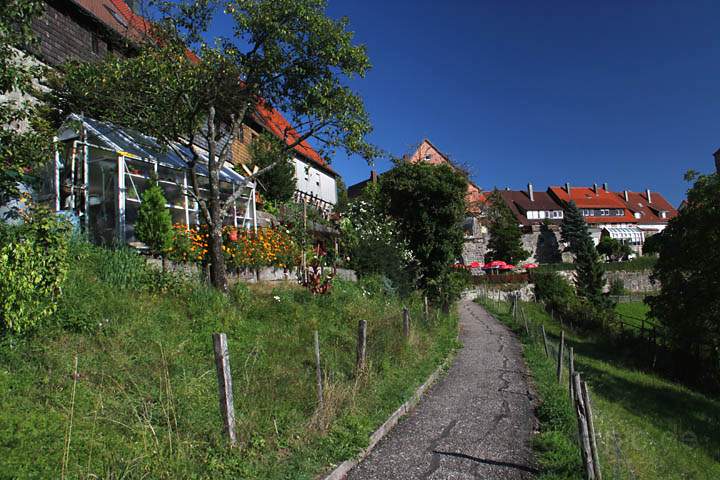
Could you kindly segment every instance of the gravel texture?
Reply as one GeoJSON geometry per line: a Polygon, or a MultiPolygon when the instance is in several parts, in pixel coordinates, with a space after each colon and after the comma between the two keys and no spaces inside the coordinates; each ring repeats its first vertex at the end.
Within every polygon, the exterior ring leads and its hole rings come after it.
{"type": "Polygon", "coordinates": [[[430,389],[414,411],[398,424],[348,476],[348,480],[395,479],[502,479],[531,479],[534,473],[531,439],[537,423],[534,413],[534,396],[528,384],[528,373],[522,357],[521,347],[515,335],[487,313],[481,306],[469,301],[459,303],[460,317],[460,339],[463,344],[446,376],[430,389]]]}

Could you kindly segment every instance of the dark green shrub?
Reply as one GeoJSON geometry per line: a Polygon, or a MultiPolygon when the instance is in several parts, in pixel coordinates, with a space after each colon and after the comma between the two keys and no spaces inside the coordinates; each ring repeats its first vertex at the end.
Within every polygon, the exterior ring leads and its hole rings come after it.
{"type": "Polygon", "coordinates": [[[465,269],[451,269],[436,279],[432,279],[427,282],[426,292],[429,300],[432,304],[442,308],[446,313],[449,309],[451,304],[460,298],[461,293],[471,285],[471,273],[465,269]]]}
{"type": "Polygon", "coordinates": [[[625,292],[625,288],[624,281],[620,278],[613,278],[610,282],[609,294],[615,296],[623,295],[625,292]]]}

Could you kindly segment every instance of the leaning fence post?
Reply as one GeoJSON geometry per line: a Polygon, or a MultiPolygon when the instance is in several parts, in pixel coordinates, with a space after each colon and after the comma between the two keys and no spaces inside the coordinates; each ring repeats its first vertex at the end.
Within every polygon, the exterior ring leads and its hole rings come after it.
{"type": "Polygon", "coordinates": [[[544,349],[547,357],[549,357],[549,352],[548,347],[547,338],[545,330],[544,325],[541,325],[541,330],[543,338],[544,345],[544,349]]]}
{"type": "Polygon", "coordinates": [[[427,296],[424,296],[424,312],[425,322],[428,323],[430,319],[429,318],[429,307],[428,300],[427,296]]]}
{"type": "Polygon", "coordinates": [[[590,443],[585,405],[579,392],[581,392],[581,382],[579,373],[575,372],[573,379],[574,388],[577,393],[575,403],[575,409],[577,418],[580,442],[580,448],[583,463],[585,470],[587,480],[595,480],[595,474],[593,464],[593,460],[590,443]]]}
{"type": "Polygon", "coordinates": [[[362,371],[365,366],[366,348],[366,344],[367,322],[364,320],[360,320],[358,324],[357,354],[356,363],[356,367],[358,372],[362,371]]]}
{"type": "Polygon", "coordinates": [[[235,446],[237,442],[235,423],[235,418],[233,400],[231,372],[229,362],[229,354],[227,341],[227,337],[225,333],[212,333],[219,392],[219,401],[221,414],[223,418],[224,428],[227,435],[228,435],[231,446],[235,446]]]}
{"type": "Polygon", "coordinates": [[[569,365],[568,369],[569,373],[569,388],[570,398],[573,402],[575,398],[574,394],[573,377],[575,372],[574,369],[574,348],[569,346],[569,359],[568,357],[569,365]]]}
{"type": "Polygon", "coordinates": [[[600,469],[599,458],[599,454],[597,446],[594,425],[592,410],[590,402],[589,394],[586,383],[584,380],[581,384],[583,402],[585,406],[590,444],[593,462],[593,469],[597,480],[602,480],[602,475],[600,469]]]}
{"type": "Polygon", "coordinates": [[[410,333],[410,321],[409,312],[407,307],[403,307],[403,334],[405,338],[408,338],[410,333]]]}
{"type": "Polygon", "coordinates": [[[316,379],[317,387],[318,401],[320,409],[323,409],[324,405],[323,398],[323,393],[322,376],[320,354],[320,350],[319,335],[317,329],[314,332],[314,349],[316,364],[316,379]]]}
{"type": "Polygon", "coordinates": [[[564,343],[564,332],[565,331],[561,330],[561,334],[557,360],[557,375],[558,383],[561,383],[562,377],[562,371],[564,343]]]}

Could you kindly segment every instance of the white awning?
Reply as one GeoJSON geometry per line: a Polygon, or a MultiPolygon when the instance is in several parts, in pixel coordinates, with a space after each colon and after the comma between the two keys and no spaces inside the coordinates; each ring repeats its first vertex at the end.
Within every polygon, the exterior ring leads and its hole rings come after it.
{"type": "Polygon", "coordinates": [[[637,243],[642,244],[644,241],[644,232],[637,227],[605,227],[602,231],[607,232],[611,239],[612,238],[622,240],[626,240],[632,243],[637,243]]]}

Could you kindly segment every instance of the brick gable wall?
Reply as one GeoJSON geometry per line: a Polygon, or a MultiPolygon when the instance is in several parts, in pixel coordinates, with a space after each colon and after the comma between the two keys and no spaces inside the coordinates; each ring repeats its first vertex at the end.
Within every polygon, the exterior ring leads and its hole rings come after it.
{"type": "Polygon", "coordinates": [[[109,51],[122,55],[123,49],[107,35],[101,26],[90,17],[83,14],[76,5],[67,0],[46,1],[44,13],[33,21],[33,29],[40,42],[36,53],[42,61],[52,66],[56,66],[70,60],[95,61],[102,59],[109,51]],[[97,52],[94,51],[93,40],[95,38],[97,52]]]}

